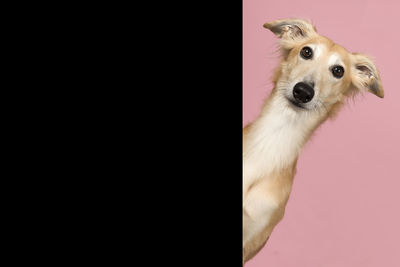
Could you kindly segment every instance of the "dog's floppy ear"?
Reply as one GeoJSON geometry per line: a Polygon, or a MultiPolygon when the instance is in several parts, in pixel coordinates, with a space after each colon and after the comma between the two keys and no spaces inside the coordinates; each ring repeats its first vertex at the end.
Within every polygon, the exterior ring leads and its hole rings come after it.
{"type": "Polygon", "coordinates": [[[354,86],[360,90],[366,89],[379,97],[384,98],[384,91],[382,85],[381,79],[378,71],[375,65],[371,59],[367,56],[362,54],[356,53],[352,53],[352,82],[354,86]]]}
{"type": "Polygon", "coordinates": [[[283,19],[281,20],[277,20],[270,22],[264,24],[263,26],[268,29],[272,31],[277,37],[281,39],[281,44],[283,48],[290,49],[300,42],[313,37],[317,35],[316,28],[308,21],[300,19],[283,19]]]}

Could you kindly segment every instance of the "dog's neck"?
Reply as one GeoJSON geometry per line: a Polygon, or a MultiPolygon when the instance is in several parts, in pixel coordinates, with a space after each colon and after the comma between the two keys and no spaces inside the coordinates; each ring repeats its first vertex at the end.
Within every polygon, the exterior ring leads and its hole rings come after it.
{"type": "Polygon", "coordinates": [[[277,94],[274,89],[263,108],[261,114],[252,124],[247,134],[243,149],[244,159],[249,170],[260,172],[256,174],[250,174],[250,176],[263,176],[269,172],[278,171],[293,166],[301,150],[316,128],[322,121],[316,116],[310,116],[309,111],[298,110],[288,105],[291,105],[284,97],[277,94]]]}

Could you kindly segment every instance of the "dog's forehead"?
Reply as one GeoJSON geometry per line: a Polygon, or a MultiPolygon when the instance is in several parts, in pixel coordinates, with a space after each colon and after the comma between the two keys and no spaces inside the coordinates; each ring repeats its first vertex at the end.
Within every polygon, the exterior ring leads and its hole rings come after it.
{"type": "Polygon", "coordinates": [[[328,60],[328,64],[329,66],[338,65],[343,65],[343,61],[340,55],[336,52],[333,52],[329,55],[328,60]]]}
{"type": "Polygon", "coordinates": [[[333,43],[332,48],[331,46],[330,50],[335,52],[339,54],[342,57],[348,57],[349,53],[350,55],[349,51],[340,45],[335,43],[333,43]]]}
{"type": "Polygon", "coordinates": [[[345,48],[340,45],[335,43],[331,40],[323,36],[319,36],[319,38],[311,39],[307,44],[307,46],[311,47],[314,53],[315,59],[327,59],[329,65],[340,64],[347,64],[349,61],[349,52],[345,48]]]}
{"type": "Polygon", "coordinates": [[[320,58],[320,57],[325,55],[326,54],[328,50],[326,45],[322,43],[309,43],[308,45],[313,51],[313,57],[316,59],[320,58]]]}
{"type": "Polygon", "coordinates": [[[330,39],[324,36],[319,35],[316,37],[312,38],[307,41],[307,43],[312,44],[317,44],[326,47],[329,52],[329,50],[336,51],[342,53],[349,53],[344,47],[336,43],[330,39]]]}

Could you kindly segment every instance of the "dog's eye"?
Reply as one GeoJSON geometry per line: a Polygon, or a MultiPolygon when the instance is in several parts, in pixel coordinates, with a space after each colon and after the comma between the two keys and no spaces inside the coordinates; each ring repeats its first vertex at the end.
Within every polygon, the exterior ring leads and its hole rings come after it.
{"type": "Polygon", "coordinates": [[[307,47],[302,48],[302,50],[300,52],[301,57],[305,59],[307,59],[307,60],[312,58],[313,53],[311,48],[306,46],[307,47]]]}
{"type": "Polygon", "coordinates": [[[334,77],[339,78],[343,77],[344,73],[344,68],[342,66],[336,65],[334,66],[333,66],[331,70],[334,77]]]}

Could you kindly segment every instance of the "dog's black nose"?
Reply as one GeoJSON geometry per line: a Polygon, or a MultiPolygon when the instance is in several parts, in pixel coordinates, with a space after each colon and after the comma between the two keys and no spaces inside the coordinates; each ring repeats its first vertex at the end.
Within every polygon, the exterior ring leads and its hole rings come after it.
{"type": "Polygon", "coordinates": [[[299,82],[294,86],[293,93],[294,98],[299,101],[303,103],[304,103],[310,102],[314,95],[314,91],[313,87],[303,82],[299,82]]]}

